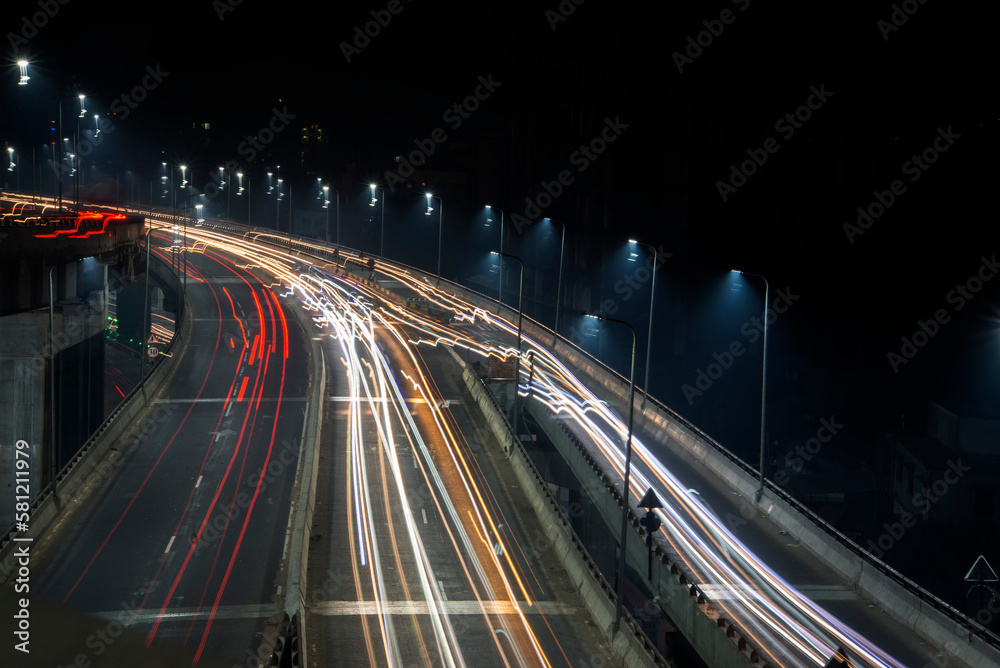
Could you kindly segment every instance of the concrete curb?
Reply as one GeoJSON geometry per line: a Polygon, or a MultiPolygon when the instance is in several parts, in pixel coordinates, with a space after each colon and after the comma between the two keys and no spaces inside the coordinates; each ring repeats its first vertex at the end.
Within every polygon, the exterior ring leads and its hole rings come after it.
{"type": "Polygon", "coordinates": [[[612,630],[615,614],[614,592],[575,534],[569,522],[528,456],[516,439],[503,412],[467,364],[462,374],[464,381],[495,435],[502,444],[518,481],[528,497],[547,538],[552,542],[554,550],[581,594],[589,612],[599,627],[603,629],[615,655],[620,657],[625,666],[650,667],[671,665],[657,650],[626,611],[619,632],[615,635],[612,630]]]}

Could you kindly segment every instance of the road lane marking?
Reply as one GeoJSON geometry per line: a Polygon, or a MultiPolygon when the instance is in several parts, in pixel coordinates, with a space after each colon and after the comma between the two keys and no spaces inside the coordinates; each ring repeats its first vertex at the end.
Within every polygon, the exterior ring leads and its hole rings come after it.
{"type": "Polygon", "coordinates": [[[421,511],[423,522],[426,525],[428,522],[426,512],[424,508],[421,508],[421,511]]]}
{"type": "MultiPolygon", "coordinates": [[[[144,622],[153,622],[159,619],[168,620],[204,619],[212,614],[211,610],[192,608],[172,608],[161,614],[159,610],[153,611],[118,610],[95,613],[99,618],[111,621],[143,623],[144,622]]],[[[214,619],[266,619],[274,615],[274,603],[267,604],[254,604],[227,606],[220,606],[214,614],[214,619]]]]}
{"type": "Polygon", "coordinates": [[[175,535],[171,537],[165,550],[164,553],[165,554],[169,553],[169,551],[175,539],[176,535],[175,535]]]}
{"type": "Polygon", "coordinates": [[[196,488],[198,488],[203,478],[203,476],[199,476],[196,482],[195,487],[196,488]]]}
{"type": "Polygon", "coordinates": [[[326,616],[378,615],[384,613],[392,615],[422,615],[443,613],[449,615],[482,615],[484,610],[488,614],[530,614],[563,615],[578,614],[584,611],[583,607],[543,601],[533,601],[531,606],[527,602],[495,601],[452,601],[446,600],[435,604],[432,611],[425,599],[420,601],[390,601],[386,602],[372,601],[329,601],[318,603],[311,607],[311,612],[326,616]]]}

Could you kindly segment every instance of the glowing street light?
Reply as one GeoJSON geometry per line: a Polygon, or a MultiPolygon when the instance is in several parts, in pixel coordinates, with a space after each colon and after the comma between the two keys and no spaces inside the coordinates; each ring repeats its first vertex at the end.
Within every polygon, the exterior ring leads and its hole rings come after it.
{"type": "Polygon", "coordinates": [[[430,193],[425,193],[427,201],[427,210],[424,214],[429,216],[433,210],[432,203],[432,199],[437,199],[439,203],[439,232],[438,249],[437,274],[440,280],[441,272],[441,250],[442,230],[443,200],[439,197],[434,196],[430,193]]]}
{"type": "MultiPolygon", "coordinates": [[[[504,235],[503,222],[504,212],[499,207],[495,210],[500,211],[500,243],[499,250],[503,252],[503,245],[504,235]]],[[[502,296],[503,278],[502,265],[499,273],[499,280],[498,301],[502,303],[502,296]]],[[[490,212],[493,208],[490,204],[486,204],[485,207],[490,212]]],[[[490,218],[488,212],[487,217],[487,223],[492,222],[492,218],[490,218]]]]}
{"type": "Polygon", "coordinates": [[[384,257],[384,221],[385,207],[384,190],[378,187],[375,183],[369,185],[371,193],[371,199],[370,206],[374,207],[378,200],[376,197],[376,191],[379,191],[382,197],[381,208],[381,219],[380,242],[380,257],[384,257]]]}
{"type": "MultiPolygon", "coordinates": [[[[7,149],[9,161],[9,165],[7,171],[14,171],[17,166],[15,159],[15,149],[12,147],[8,147],[7,149]]],[[[16,169],[16,176],[17,188],[20,192],[19,179],[19,169],[16,169]]]]}
{"type": "Polygon", "coordinates": [[[19,60],[17,63],[19,67],[20,74],[19,85],[26,85],[30,78],[27,74],[27,68],[29,64],[27,60],[19,60]]]}
{"type": "Polygon", "coordinates": [[[765,283],[764,316],[763,350],[762,369],[762,385],[760,431],[759,483],[755,495],[755,504],[760,502],[763,492],[765,474],[764,470],[765,462],[765,407],[766,390],[767,328],[767,313],[769,294],[769,284],[764,276],[734,269],[733,272],[744,275],[755,276],[762,279],[765,283]]]}
{"type": "MultiPolygon", "coordinates": [[[[653,327],[656,267],[659,263],[659,256],[658,251],[653,245],[642,243],[651,253],[653,260],[653,264],[651,280],[651,289],[649,313],[649,324],[647,338],[647,345],[643,392],[643,397],[641,408],[645,408],[647,397],[649,393],[649,375],[653,327]]],[[[641,243],[634,239],[628,240],[630,246],[629,255],[629,261],[637,261],[638,255],[633,249],[641,243]]]]}

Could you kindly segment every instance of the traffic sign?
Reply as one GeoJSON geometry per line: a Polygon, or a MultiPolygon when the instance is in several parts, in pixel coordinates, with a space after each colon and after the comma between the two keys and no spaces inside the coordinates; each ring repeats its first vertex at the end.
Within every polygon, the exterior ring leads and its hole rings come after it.
{"type": "Polygon", "coordinates": [[[646,492],[643,497],[637,505],[639,507],[646,508],[647,510],[655,508],[663,508],[662,502],[658,498],[656,494],[652,488],[649,488],[646,492]]]}
{"type": "Polygon", "coordinates": [[[145,343],[148,345],[153,345],[153,346],[162,344],[161,342],[155,335],[151,333],[145,343]]]}
{"type": "Polygon", "coordinates": [[[159,348],[155,346],[149,346],[146,351],[147,356],[151,359],[155,359],[160,353],[159,348]]]}
{"type": "Polygon", "coordinates": [[[981,554],[974,563],[965,577],[965,581],[986,582],[996,582],[1000,579],[992,568],[981,554]]]}

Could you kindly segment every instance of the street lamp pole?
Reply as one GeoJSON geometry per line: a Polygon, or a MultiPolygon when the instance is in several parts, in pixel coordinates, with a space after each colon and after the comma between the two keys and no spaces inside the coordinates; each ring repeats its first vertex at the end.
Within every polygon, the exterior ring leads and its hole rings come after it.
{"type": "Polygon", "coordinates": [[[644,410],[649,392],[649,375],[651,356],[651,346],[653,330],[654,305],[655,295],[655,284],[656,270],[659,260],[657,249],[649,244],[642,244],[651,252],[653,260],[653,265],[651,281],[651,290],[649,316],[649,322],[647,338],[647,347],[645,365],[643,392],[641,407],[644,410]]]}
{"type": "MultiPolygon", "coordinates": [[[[504,214],[503,210],[497,207],[497,211],[500,211],[500,237],[499,252],[503,251],[504,232],[503,225],[503,220],[504,214]]],[[[498,302],[502,303],[502,292],[503,282],[502,261],[501,266],[498,272],[498,302]]],[[[494,208],[489,204],[485,205],[486,210],[491,210],[494,208]]]]}
{"type": "Polygon", "coordinates": [[[620,550],[617,580],[617,596],[615,620],[613,626],[614,633],[618,631],[623,611],[626,551],[630,490],[630,466],[632,451],[632,442],[634,403],[634,378],[637,335],[632,325],[625,321],[585,312],[584,315],[611,322],[627,325],[633,336],[630,377],[628,431],[626,447],[622,503],[623,510],[620,537],[620,550]]]}
{"type": "Polygon", "coordinates": [[[517,355],[515,363],[515,368],[514,383],[515,387],[514,394],[514,415],[515,431],[518,415],[517,411],[519,391],[519,372],[521,352],[522,328],[522,319],[523,315],[522,308],[523,282],[524,265],[522,260],[517,256],[496,251],[490,251],[502,258],[506,257],[517,261],[520,265],[519,284],[518,307],[517,348],[517,355]]]}
{"type": "Polygon", "coordinates": [[[553,346],[555,346],[558,336],[558,326],[561,295],[561,283],[563,271],[564,252],[566,227],[564,222],[549,218],[550,221],[559,223],[562,227],[560,250],[560,257],[557,284],[556,300],[555,305],[555,314],[553,346]]]}
{"type": "Polygon", "coordinates": [[[373,183],[369,185],[372,192],[372,201],[371,205],[374,206],[375,198],[375,192],[379,190],[381,198],[381,216],[380,239],[380,257],[384,257],[384,222],[385,204],[384,189],[380,188],[373,183]]]}
{"type": "Polygon", "coordinates": [[[443,204],[443,200],[429,193],[425,193],[428,203],[428,210],[425,215],[429,215],[431,210],[430,206],[430,201],[433,199],[437,199],[439,203],[439,230],[438,247],[437,274],[439,281],[441,276],[441,260],[442,236],[443,204]]]}
{"type": "Polygon", "coordinates": [[[765,433],[766,382],[768,329],[767,324],[767,310],[769,302],[769,285],[765,277],[759,274],[733,270],[738,273],[761,278],[765,284],[763,350],[761,392],[760,444],[759,467],[759,483],[755,495],[755,503],[759,503],[762,497],[765,477],[765,450],[766,446],[765,433]]]}

